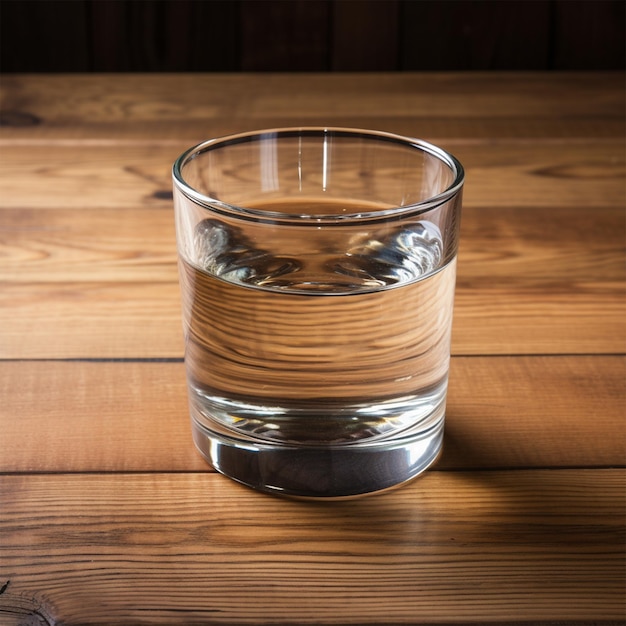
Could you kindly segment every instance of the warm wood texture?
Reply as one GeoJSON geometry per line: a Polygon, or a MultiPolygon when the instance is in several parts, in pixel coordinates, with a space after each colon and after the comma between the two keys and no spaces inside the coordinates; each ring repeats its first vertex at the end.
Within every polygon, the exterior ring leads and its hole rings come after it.
{"type": "MultiPolygon", "coordinates": [[[[45,222],[40,209],[0,208],[0,251],[4,257],[0,278],[5,283],[0,293],[0,348],[5,358],[101,357],[116,358],[181,357],[183,352],[171,201],[149,195],[127,209],[91,208],[89,219],[75,219],[80,210],[43,207],[45,222]]],[[[615,353],[624,351],[623,279],[624,213],[621,206],[494,207],[469,205],[464,209],[452,349],[454,354],[502,354],[615,353]]],[[[16,207],[37,205],[31,197],[16,201],[16,207]]],[[[52,204],[64,198],[61,184],[52,204]]],[[[10,198],[18,194],[7,188],[3,197],[10,198]]],[[[67,174],[68,183],[77,181],[72,174],[67,174]]]]}
{"type": "MultiPolygon", "coordinates": [[[[624,110],[626,98],[622,74],[607,72],[543,74],[521,73],[402,73],[398,74],[366,73],[306,74],[305,78],[286,74],[193,74],[149,75],[123,74],[99,76],[83,75],[3,75],[0,101],[3,139],[39,146],[53,138],[70,145],[90,146],[86,139],[100,139],[95,148],[110,145],[120,148],[174,142],[174,153],[181,144],[188,145],[222,133],[285,125],[342,125],[382,129],[430,139],[489,139],[489,146],[510,138],[545,141],[531,144],[537,148],[546,144],[546,140],[611,139],[619,145],[625,129],[624,110]],[[131,144],[117,142],[122,139],[134,139],[131,144]]],[[[564,150],[570,143],[561,141],[557,146],[564,150]]]]}
{"type": "MultiPolygon", "coordinates": [[[[382,74],[9,75],[0,83],[0,625],[173,624],[183,626],[230,624],[496,624],[605,626],[625,623],[626,435],[625,95],[623,74],[382,74]],[[372,127],[431,139],[458,155],[467,171],[457,285],[445,449],[436,467],[414,483],[375,498],[326,505],[259,496],[216,474],[194,451],[188,424],[170,180],[171,162],[184,148],[209,136],[259,127],[319,124],[372,127]]],[[[337,58],[348,67],[355,59],[344,49],[337,58]]]]}
{"type": "MultiPolygon", "coordinates": [[[[0,450],[0,472],[200,471],[210,469],[193,450],[188,426],[184,367],[182,362],[131,362],[45,361],[0,362],[0,395],[4,404],[0,419],[3,446],[0,450]],[[28,446],[23,443],[24,432],[28,432],[28,446]]],[[[445,447],[438,469],[525,467],[547,468],[621,466],[626,456],[626,429],[623,418],[623,385],[626,375],[626,359],[622,356],[535,356],[531,357],[457,357],[452,360],[445,447]]]]}
{"type": "MultiPolygon", "coordinates": [[[[40,145],[13,145],[10,152],[2,151],[0,193],[9,200],[11,208],[68,208],[88,210],[107,208],[123,208],[140,205],[146,208],[161,208],[171,185],[171,164],[187,145],[179,142],[164,146],[148,144],[128,144],[90,145],[60,145],[56,143],[40,145]],[[28,185],[35,175],[42,183],[38,186],[28,185]]],[[[547,209],[564,207],[592,209],[609,206],[622,206],[626,199],[622,176],[625,165],[623,146],[617,141],[589,140],[538,144],[534,142],[507,142],[494,144],[447,140],[440,144],[457,156],[472,175],[464,197],[464,207],[526,208],[540,206],[547,209]]]]}
{"type": "Polygon", "coordinates": [[[10,583],[0,601],[0,616],[16,604],[30,601],[40,615],[62,616],[62,624],[338,624],[421,624],[454,623],[551,623],[617,624],[623,616],[623,508],[626,503],[626,481],[621,470],[431,472],[392,494],[363,500],[323,505],[262,497],[215,474],[5,476],[0,479],[4,526],[12,538],[3,553],[3,568],[10,583]]]}

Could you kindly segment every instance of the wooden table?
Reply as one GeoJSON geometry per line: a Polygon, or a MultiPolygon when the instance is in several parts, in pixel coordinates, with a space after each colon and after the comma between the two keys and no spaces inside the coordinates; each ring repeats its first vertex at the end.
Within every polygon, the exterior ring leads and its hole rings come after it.
{"type": "Polygon", "coordinates": [[[625,437],[624,79],[622,74],[405,74],[400,74],[3,76],[1,81],[0,258],[0,624],[81,624],[198,624],[610,624],[624,621],[625,437]],[[457,291],[445,453],[436,467],[402,489],[371,498],[332,503],[294,501],[258,494],[213,472],[193,449],[187,413],[170,176],[171,162],[185,148],[208,137],[259,127],[342,124],[424,137],[451,151],[464,163],[467,173],[457,291]]]}

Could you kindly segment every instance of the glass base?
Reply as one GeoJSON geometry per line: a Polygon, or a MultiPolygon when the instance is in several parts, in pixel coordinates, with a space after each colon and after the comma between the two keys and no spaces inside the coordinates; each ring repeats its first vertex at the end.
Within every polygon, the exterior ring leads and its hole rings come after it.
{"type": "Polygon", "coordinates": [[[232,435],[208,427],[205,420],[201,423],[192,417],[193,438],[198,449],[216,470],[230,478],[260,491],[287,496],[318,499],[348,498],[384,491],[413,479],[436,461],[442,449],[445,406],[440,406],[435,413],[415,426],[390,438],[369,443],[317,446],[278,444],[239,439],[232,435]]]}

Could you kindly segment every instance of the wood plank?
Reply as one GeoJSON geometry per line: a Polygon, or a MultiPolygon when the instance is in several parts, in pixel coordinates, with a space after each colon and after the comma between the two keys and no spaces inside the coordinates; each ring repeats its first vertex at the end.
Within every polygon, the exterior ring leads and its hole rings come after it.
{"type": "Polygon", "coordinates": [[[550,116],[530,118],[511,116],[486,117],[471,116],[447,117],[434,109],[429,116],[372,114],[364,112],[356,116],[348,111],[337,111],[329,104],[301,116],[289,111],[277,111],[245,117],[236,113],[205,119],[196,119],[183,115],[164,124],[157,119],[96,121],[87,127],[85,122],[68,120],[42,120],[23,110],[0,110],[0,146],[23,145],[36,149],[43,143],[61,144],[82,141],[97,141],[104,145],[128,141],[153,145],[185,142],[188,147],[207,139],[251,130],[306,126],[329,127],[352,127],[379,130],[427,140],[437,144],[456,139],[472,140],[515,139],[525,141],[595,139],[614,139],[626,134],[626,123],[623,117],[615,116],[598,118],[576,117],[554,118],[550,116]]]}
{"type": "Polygon", "coordinates": [[[0,358],[75,358],[85,357],[118,358],[154,358],[183,356],[183,346],[179,283],[150,280],[142,283],[85,282],[5,284],[0,292],[0,358]]]}
{"type": "Polygon", "coordinates": [[[102,282],[130,283],[137,282],[170,283],[178,281],[174,218],[171,198],[155,199],[154,206],[142,208],[104,209],[93,211],[83,211],[79,209],[0,209],[0,256],[4,260],[0,266],[0,279],[3,283],[102,282]]]}
{"type": "Polygon", "coordinates": [[[4,514],[0,522],[6,589],[0,597],[0,617],[29,600],[50,623],[77,624],[314,624],[499,623],[619,623],[624,613],[624,531],[625,479],[623,470],[535,470],[457,473],[431,472],[404,488],[378,497],[326,505],[262,496],[213,474],[1,476],[0,485],[4,514]]]}
{"type": "Polygon", "coordinates": [[[81,209],[124,208],[129,206],[158,207],[166,206],[162,197],[168,198],[172,188],[171,177],[171,168],[174,161],[184,148],[182,144],[156,148],[150,145],[90,145],[81,142],[68,146],[40,146],[35,149],[25,146],[5,148],[0,152],[0,196],[4,207],[19,208],[68,208],[81,209]]]}
{"type": "MultiPolygon", "coordinates": [[[[155,199],[153,208],[103,209],[94,212],[75,209],[0,209],[0,253],[4,260],[0,268],[0,356],[4,358],[139,357],[181,357],[183,351],[173,218],[169,199],[155,199]]],[[[593,224],[587,207],[569,208],[468,207],[464,210],[459,260],[452,349],[454,354],[559,353],[619,353],[626,350],[626,323],[624,313],[624,209],[600,207],[593,212],[593,224]]]]}
{"type": "Polygon", "coordinates": [[[538,206],[528,211],[512,208],[464,208],[459,256],[452,347],[454,354],[485,354],[487,345],[491,354],[620,353],[626,352],[626,321],[623,290],[626,279],[624,242],[626,225],[622,208],[591,213],[587,208],[542,209],[538,206]]]}
{"type": "Polygon", "coordinates": [[[428,138],[569,137],[623,137],[625,97],[622,73],[439,73],[339,73],[329,74],[250,73],[234,74],[196,74],[34,75],[4,75],[0,87],[1,137],[4,141],[22,139],[47,140],[77,138],[168,140],[184,140],[190,144],[221,134],[275,126],[330,125],[369,127],[428,138]]]}
{"type": "MultiPolygon", "coordinates": [[[[71,208],[84,209],[125,208],[130,206],[161,207],[171,188],[171,167],[178,155],[189,146],[183,143],[163,145],[125,143],[100,145],[80,142],[67,145],[14,145],[4,148],[0,154],[0,197],[5,208],[71,208]]],[[[569,208],[623,207],[626,202],[626,190],[624,186],[625,159],[622,140],[542,143],[506,141],[499,143],[448,141],[441,145],[460,159],[466,170],[466,184],[464,192],[464,207],[515,207],[522,209],[534,206],[569,208]]]]}
{"type": "MultiPolygon", "coordinates": [[[[557,289],[571,293],[595,283],[598,292],[602,284],[617,283],[626,278],[623,258],[625,251],[626,219],[622,207],[599,207],[591,213],[585,208],[552,208],[534,206],[529,208],[507,207],[468,207],[463,210],[459,256],[458,283],[460,289],[500,287],[515,282],[517,289],[557,289]]],[[[177,281],[174,218],[170,200],[166,198],[153,208],[102,209],[97,211],[58,208],[42,209],[0,209],[0,254],[4,261],[0,268],[0,280],[8,283],[94,281],[136,282],[140,281],[173,282],[177,281]]]]}
{"type": "MultiPolygon", "coordinates": [[[[132,283],[50,283],[6,284],[0,291],[0,358],[146,358],[181,357],[183,353],[180,296],[178,283],[149,281],[132,283]]],[[[600,284],[572,293],[539,291],[534,288],[517,290],[514,285],[478,291],[470,285],[456,291],[451,353],[458,355],[521,354],[618,354],[626,351],[623,288],[621,283],[600,284]]]]}
{"type": "Polygon", "coordinates": [[[474,289],[458,289],[455,295],[455,315],[452,336],[452,353],[460,355],[513,354],[621,354],[626,351],[626,338],[624,312],[623,283],[610,286],[611,296],[598,285],[598,290],[592,285],[587,293],[559,293],[557,285],[553,294],[539,296],[536,291],[531,290],[515,294],[515,305],[512,301],[513,292],[509,289],[494,289],[481,292],[481,298],[476,298],[474,289]]]}
{"type": "MultiPolygon", "coordinates": [[[[0,430],[3,439],[0,449],[0,472],[198,471],[211,469],[193,449],[189,425],[183,363],[127,362],[0,361],[0,430]]],[[[452,359],[444,452],[436,469],[519,467],[607,467],[623,465],[626,457],[626,436],[624,418],[626,358],[616,357],[458,357],[452,359]]]]}
{"type": "Polygon", "coordinates": [[[274,113],[278,110],[291,110],[291,115],[307,114],[323,103],[332,103],[357,116],[364,114],[427,116],[433,113],[433,104],[438,104],[437,115],[473,117],[514,115],[529,118],[546,116],[599,118],[607,116],[623,116],[624,91],[622,72],[567,72],[546,74],[541,72],[376,73],[358,72],[289,74],[278,73],[196,74],[107,74],[3,75],[1,94],[2,109],[11,109],[15,105],[23,105],[34,114],[45,111],[45,119],[70,120],[86,123],[118,119],[132,121],[151,119],[174,121],[184,114],[197,119],[204,119],[232,113],[245,115],[274,113]],[[297,95],[302,107],[293,107],[292,95],[297,95]],[[594,97],[590,100],[588,90],[594,91],[594,97]]]}
{"type": "Polygon", "coordinates": [[[69,471],[78,472],[211,470],[194,449],[189,425],[184,367],[183,363],[117,362],[5,361],[0,363],[0,396],[3,400],[0,412],[2,439],[0,471],[23,471],[30,472],[69,471]],[[27,446],[23,439],[27,432],[30,442],[27,446]]]}

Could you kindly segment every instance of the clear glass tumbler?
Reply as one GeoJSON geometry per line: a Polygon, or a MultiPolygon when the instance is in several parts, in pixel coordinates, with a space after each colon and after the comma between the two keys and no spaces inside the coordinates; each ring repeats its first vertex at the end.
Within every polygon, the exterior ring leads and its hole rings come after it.
{"type": "Polygon", "coordinates": [[[255,489],[292,496],[319,498],[343,498],[385,490],[414,477],[436,460],[442,446],[463,177],[463,168],[452,155],[423,141],[379,132],[338,128],[304,128],[256,131],[207,141],[185,152],[173,165],[174,195],[186,351],[185,356],[193,434],[197,447],[218,471],[255,489]]]}

